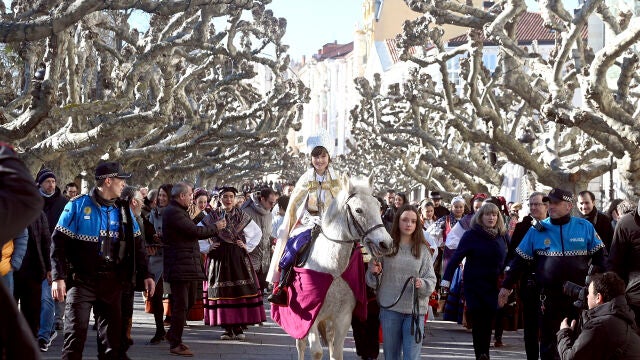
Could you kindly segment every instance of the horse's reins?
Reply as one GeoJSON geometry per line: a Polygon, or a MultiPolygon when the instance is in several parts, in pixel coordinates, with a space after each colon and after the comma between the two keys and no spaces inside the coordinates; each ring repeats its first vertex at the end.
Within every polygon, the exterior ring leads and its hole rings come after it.
{"type": "MultiPolygon", "coordinates": [[[[379,228],[384,227],[382,223],[375,225],[367,230],[365,231],[361,224],[357,222],[351,208],[347,202],[357,194],[352,193],[346,198],[345,204],[350,221],[347,222],[350,233],[353,226],[360,237],[361,238],[344,240],[330,238],[320,227],[321,232],[327,240],[338,243],[354,243],[358,241],[362,241],[366,242],[367,235],[379,228]]],[[[420,329],[419,303],[418,294],[415,290],[415,285],[413,291],[413,296],[411,329],[411,333],[414,337],[416,343],[422,343],[422,333],[420,329]]],[[[407,278],[399,295],[391,305],[387,306],[380,305],[381,308],[388,309],[396,305],[404,293],[409,283],[415,278],[412,276],[407,278]]],[[[376,281],[379,281],[376,276],[376,281]]]]}
{"type": "MultiPolygon", "coordinates": [[[[416,344],[422,343],[422,333],[420,329],[420,323],[421,319],[419,315],[419,304],[418,293],[415,289],[415,284],[412,290],[412,303],[411,326],[411,333],[414,337],[416,344]]],[[[380,303],[379,306],[384,309],[389,309],[395,306],[399,302],[407,288],[408,285],[418,278],[411,276],[406,279],[400,293],[391,305],[385,306],[380,303]]],[[[379,277],[376,276],[376,290],[379,286],[379,277]]]]}
{"type": "Polygon", "coordinates": [[[348,213],[349,219],[347,223],[350,233],[353,226],[358,234],[359,238],[343,240],[330,238],[322,229],[321,226],[321,231],[327,240],[338,243],[346,243],[365,242],[367,241],[366,237],[375,230],[385,226],[381,223],[377,224],[365,231],[361,224],[357,222],[350,207],[348,203],[357,193],[350,193],[345,202],[345,205],[348,213]]]}

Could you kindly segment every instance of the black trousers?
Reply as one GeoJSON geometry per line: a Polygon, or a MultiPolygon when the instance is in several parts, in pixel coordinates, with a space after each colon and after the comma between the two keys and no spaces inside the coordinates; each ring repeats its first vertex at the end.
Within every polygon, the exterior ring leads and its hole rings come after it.
{"type": "Polygon", "coordinates": [[[190,304],[193,304],[195,300],[194,296],[196,291],[194,290],[195,281],[170,281],[172,297],[171,302],[171,324],[167,336],[171,349],[182,343],[183,330],[187,312],[189,309],[190,304]]]}
{"type": "Polygon", "coordinates": [[[521,281],[520,294],[522,304],[523,322],[524,338],[525,348],[527,356],[527,360],[539,360],[539,336],[538,313],[540,308],[539,297],[539,292],[536,291],[534,287],[527,286],[526,278],[524,281],[521,281]]]}
{"type": "Polygon", "coordinates": [[[118,359],[120,353],[121,337],[121,319],[122,285],[114,274],[80,280],[74,279],[72,286],[67,293],[64,324],[64,342],[62,352],[62,359],[82,359],[84,346],[86,340],[90,314],[92,307],[98,322],[97,338],[98,344],[98,359],[118,359]]]}
{"type": "Polygon", "coordinates": [[[35,338],[37,338],[40,322],[41,301],[42,287],[42,279],[26,272],[17,271],[13,273],[14,279],[14,298],[16,299],[16,303],[20,302],[20,309],[30,328],[35,338]]]}
{"type": "Polygon", "coordinates": [[[472,323],[472,330],[473,346],[476,359],[479,359],[482,355],[486,355],[489,359],[489,351],[491,339],[492,326],[495,316],[495,309],[483,308],[485,309],[469,309],[467,315],[471,317],[472,323]]]}
{"type": "Polygon", "coordinates": [[[19,312],[14,299],[2,281],[0,281],[0,317],[2,324],[0,327],[0,358],[13,359],[39,359],[41,355],[36,342],[33,337],[24,318],[19,312]]]}
{"type": "Polygon", "coordinates": [[[559,329],[561,323],[564,318],[569,318],[569,324],[572,319],[578,319],[579,311],[568,298],[562,295],[556,296],[547,296],[545,303],[545,312],[539,314],[540,338],[540,360],[559,360],[560,358],[557,348],[557,339],[556,334],[559,329]]]}
{"type": "Polygon", "coordinates": [[[129,348],[129,341],[130,327],[132,323],[133,310],[134,300],[134,296],[133,285],[130,283],[123,285],[122,297],[121,312],[121,323],[122,327],[121,332],[121,346],[120,351],[123,358],[129,348]]]}
{"type": "Polygon", "coordinates": [[[164,323],[163,319],[164,315],[163,294],[164,291],[163,286],[163,279],[161,275],[155,288],[154,295],[150,299],[153,311],[155,325],[156,327],[155,335],[161,336],[165,335],[164,323]]]}
{"type": "Polygon", "coordinates": [[[361,321],[355,316],[352,317],[352,322],[353,336],[356,347],[356,351],[357,355],[364,359],[367,358],[377,358],[379,355],[379,331],[380,323],[379,318],[380,308],[375,298],[375,294],[371,288],[367,287],[368,302],[367,307],[367,318],[365,321],[361,321]]]}

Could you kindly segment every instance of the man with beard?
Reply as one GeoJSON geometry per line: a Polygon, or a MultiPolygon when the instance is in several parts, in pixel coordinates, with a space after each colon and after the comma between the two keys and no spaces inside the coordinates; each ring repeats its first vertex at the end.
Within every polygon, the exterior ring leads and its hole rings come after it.
{"type": "MultiPolygon", "coordinates": [[[[57,334],[54,330],[61,330],[63,320],[65,305],[64,301],[55,301],[51,297],[51,279],[49,278],[42,281],[42,296],[41,323],[40,330],[38,336],[42,351],[47,351],[48,347],[43,345],[50,344],[57,334]]],[[[60,216],[68,200],[57,186],[57,178],[53,171],[43,167],[36,176],[36,183],[39,187],[40,193],[44,201],[44,206],[43,210],[46,215],[47,219],[49,235],[52,234],[60,216]]]]}
{"type": "Polygon", "coordinates": [[[590,191],[583,191],[578,194],[577,206],[580,213],[581,217],[589,221],[594,227],[597,233],[606,247],[607,253],[609,253],[613,237],[614,230],[611,224],[611,218],[597,209],[595,205],[595,195],[590,191]]]}

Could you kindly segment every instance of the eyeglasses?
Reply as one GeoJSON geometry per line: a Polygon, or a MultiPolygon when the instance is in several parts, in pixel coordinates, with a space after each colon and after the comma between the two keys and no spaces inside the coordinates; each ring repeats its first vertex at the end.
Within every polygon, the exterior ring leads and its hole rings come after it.
{"type": "Polygon", "coordinates": [[[546,204],[544,203],[529,203],[529,207],[536,207],[543,206],[546,204]]]}

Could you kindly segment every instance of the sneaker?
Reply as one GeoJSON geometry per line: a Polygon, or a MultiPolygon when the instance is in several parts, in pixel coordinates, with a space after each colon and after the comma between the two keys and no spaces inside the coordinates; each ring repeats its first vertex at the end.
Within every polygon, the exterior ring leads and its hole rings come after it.
{"type": "Polygon", "coordinates": [[[234,339],[234,335],[233,334],[229,332],[224,332],[220,337],[221,340],[232,340],[234,339]]]}
{"type": "Polygon", "coordinates": [[[38,341],[38,345],[41,352],[47,352],[49,347],[48,342],[45,340],[41,338],[39,338],[38,341]]]}
{"type": "Polygon", "coordinates": [[[52,331],[50,335],[50,337],[47,345],[50,346],[51,346],[51,345],[53,341],[58,335],[56,331],[52,331]]]}
{"type": "Polygon", "coordinates": [[[173,355],[180,356],[191,357],[195,354],[189,349],[189,347],[181,343],[177,346],[173,348],[170,349],[170,354],[173,355]]]}
{"type": "Polygon", "coordinates": [[[243,333],[238,333],[240,334],[236,334],[235,337],[236,340],[244,340],[246,339],[246,335],[243,333]]]}
{"type": "Polygon", "coordinates": [[[501,339],[499,339],[495,341],[494,346],[494,347],[498,348],[499,347],[503,347],[504,345],[501,339]]]}

